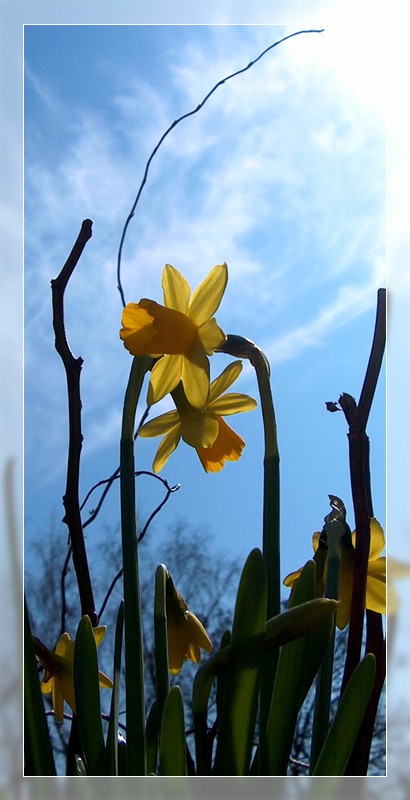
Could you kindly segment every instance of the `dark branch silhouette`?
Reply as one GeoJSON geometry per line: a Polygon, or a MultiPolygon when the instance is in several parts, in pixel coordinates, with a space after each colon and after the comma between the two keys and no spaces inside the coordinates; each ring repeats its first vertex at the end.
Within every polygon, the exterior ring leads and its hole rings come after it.
{"type": "Polygon", "coordinates": [[[95,609],[93,593],[85,546],[79,506],[79,469],[82,444],[81,419],[80,374],[83,361],[81,357],[76,359],[71,352],[66,336],[64,321],[64,293],[69,280],[78,262],[86,243],[91,237],[92,221],[88,219],[83,221],[80,233],[66,262],[57,278],[51,281],[53,310],[53,325],[55,333],[55,347],[61,357],[66,371],[69,409],[69,446],[67,470],[66,490],[63,499],[65,514],[63,520],[68,526],[73,556],[73,561],[78,583],[82,614],[90,617],[93,627],[99,623],[95,609]]]}

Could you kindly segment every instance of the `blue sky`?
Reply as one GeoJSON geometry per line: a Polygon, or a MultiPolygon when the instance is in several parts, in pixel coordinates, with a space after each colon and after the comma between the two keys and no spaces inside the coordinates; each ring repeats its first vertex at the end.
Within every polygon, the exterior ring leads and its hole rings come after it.
{"type": "MultiPolygon", "coordinates": [[[[215,264],[228,261],[229,283],[216,318],[225,331],[252,338],[269,357],[279,436],[282,490],[283,576],[311,556],[311,534],[322,526],[330,492],[344,498],[353,524],[348,471],[346,424],[341,413],[330,415],[324,405],[344,391],[359,397],[373,334],[377,288],[385,285],[385,75],[378,28],[366,38],[368,58],[363,60],[363,29],[329,28],[322,34],[304,34],[279,45],[250,70],[220,87],[200,112],[174,129],[158,152],[123,248],[122,280],[127,302],[146,296],[161,302],[161,272],[166,262],[178,267],[194,289],[215,264]]],[[[137,190],[147,158],[165,129],[177,117],[195,107],[218,80],[241,68],[276,40],[298,29],[291,26],[25,26],[25,461],[26,465],[25,504],[26,537],[29,542],[61,517],[60,499],[64,490],[67,434],[65,379],[52,334],[50,279],[59,273],[85,217],[93,219],[93,236],[70,283],[65,300],[67,334],[73,353],[84,358],[82,377],[83,423],[82,494],[117,468],[122,402],[131,360],[118,338],[122,306],[116,286],[116,256],[122,227],[137,190]]],[[[261,545],[262,429],[259,410],[231,419],[248,444],[239,463],[227,464],[220,475],[205,475],[194,451],[182,444],[161,473],[172,484],[181,483],[151,535],[159,537],[169,521],[183,518],[193,525],[204,525],[215,535],[217,547],[243,560],[252,547],[261,545]]],[[[369,425],[375,513],[385,523],[385,486],[384,381],[382,376],[369,425]]],[[[100,540],[104,523],[119,520],[118,491],[114,489],[92,536],[100,540]]],[[[138,442],[136,467],[149,470],[159,440],[138,442]]],[[[253,370],[246,364],[237,389],[257,396],[253,370]]],[[[151,512],[154,495],[145,483],[140,502],[142,518],[151,512]]],[[[226,356],[212,358],[213,377],[227,365],[226,356]]],[[[170,407],[166,400],[158,405],[158,413],[170,407]]]]}
{"type": "MultiPolygon", "coordinates": [[[[1,341],[0,353],[3,388],[1,395],[1,444],[2,462],[11,455],[15,457],[16,477],[15,493],[17,518],[22,517],[22,475],[23,455],[22,397],[23,233],[22,206],[23,189],[22,120],[23,25],[66,24],[131,24],[219,23],[252,25],[258,23],[292,24],[292,28],[326,27],[326,40],[330,35],[329,25],[339,26],[339,41],[345,43],[336,48],[334,38],[325,52],[324,38],[303,44],[300,38],[293,41],[291,59],[299,80],[316,62],[319,53],[327,52],[318,76],[320,87],[316,89],[318,129],[323,129],[319,123],[319,107],[328,122],[335,123],[340,136],[339,114],[345,113],[346,105],[339,106],[340,88],[345,87],[347,93],[361,109],[360,118],[370,113],[365,128],[374,130],[375,108],[381,109],[385,118],[387,141],[387,246],[389,318],[387,372],[387,418],[388,434],[387,469],[389,553],[409,560],[409,526],[406,500],[410,475],[407,455],[410,445],[406,406],[409,393],[408,351],[409,331],[409,277],[408,262],[409,240],[408,211],[408,187],[410,179],[409,120],[406,104],[402,101],[407,94],[409,24],[408,11],[403,11],[403,3],[381,0],[332,0],[313,0],[308,5],[300,0],[287,0],[278,7],[263,0],[210,0],[204,5],[188,3],[184,0],[169,2],[154,0],[150,5],[120,0],[113,5],[100,0],[60,0],[58,4],[49,0],[2,0],[0,4],[1,74],[7,78],[0,83],[0,96],[2,107],[2,147],[0,151],[1,168],[5,179],[0,183],[2,246],[1,274],[4,302],[0,319],[1,341]],[[380,72],[387,82],[386,104],[380,94],[380,72]],[[309,57],[301,62],[301,47],[311,47],[309,57]],[[356,47],[352,46],[351,38],[356,32],[356,47]],[[330,92],[329,78],[336,81],[330,92]]],[[[49,107],[54,108],[54,122],[31,85],[30,92],[37,109],[37,147],[33,149],[31,171],[37,165],[39,180],[36,191],[38,211],[35,221],[26,217],[26,235],[30,232],[31,244],[27,244],[26,283],[35,298],[30,306],[30,314],[35,311],[30,329],[30,337],[36,345],[26,353],[27,406],[32,408],[26,422],[26,462],[27,536],[35,535],[42,542],[41,531],[49,531],[49,520],[60,519],[65,465],[65,440],[66,420],[62,418],[66,403],[63,368],[53,350],[51,330],[49,280],[55,275],[68,254],[84,216],[90,216],[95,220],[94,237],[81,263],[82,269],[105,265],[109,276],[98,284],[98,292],[110,330],[102,339],[101,324],[97,330],[96,345],[86,349],[87,339],[83,332],[85,315],[75,305],[74,300],[85,301],[79,270],[67,293],[67,317],[70,321],[70,339],[75,353],[88,356],[83,372],[83,398],[87,394],[87,405],[84,409],[84,421],[88,414],[81,483],[86,487],[95,479],[95,472],[104,473],[117,463],[116,424],[114,410],[112,426],[107,424],[108,412],[105,408],[104,427],[97,425],[92,429],[88,422],[98,404],[96,397],[101,396],[101,372],[97,363],[98,345],[110,341],[109,370],[113,377],[109,386],[118,385],[117,397],[112,399],[112,390],[107,396],[107,408],[118,406],[126,380],[128,365],[124,352],[120,357],[116,340],[119,325],[120,303],[115,288],[114,265],[120,230],[141,176],[145,159],[157,136],[174,116],[174,107],[164,100],[151,108],[152,128],[148,130],[148,103],[143,104],[143,114],[131,113],[138,94],[132,69],[115,83],[115,95],[128,97],[130,104],[122,135],[123,150],[110,142],[115,152],[115,159],[109,157],[111,148],[104,147],[104,131],[108,129],[113,137],[113,127],[107,117],[108,101],[100,113],[94,126],[101,134],[100,148],[95,149],[89,137],[92,159],[89,152],[83,173],[83,185],[79,180],[78,163],[83,144],[87,141],[85,124],[81,129],[81,121],[86,119],[84,93],[77,91],[80,108],[69,104],[75,87],[66,70],[65,79],[58,91],[62,53],[54,53],[54,63],[48,71],[43,59],[43,74],[38,63],[41,54],[37,51],[37,62],[32,58],[30,65],[34,75],[41,80],[39,86],[48,93],[49,107]],[[102,197],[103,180],[96,175],[105,173],[108,191],[114,187],[103,211],[103,202],[97,203],[96,196],[102,197]],[[87,185],[85,173],[87,167],[92,175],[94,189],[89,200],[85,197],[87,185]],[[36,427],[43,426],[46,418],[46,436],[35,433],[36,427]],[[57,184],[62,175],[66,175],[61,197],[57,184]],[[103,224],[99,224],[97,237],[97,205],[103,224]],[[47,469],[55,479],[47,483],[47,469]],[[35,244],[36,224],[40,243],[35,244]],[[93,257],[87,253],[91,246],[95,248],[93,257]],[[40,393],[41,381],[48,387],[40,393]],[[100,153],[99,174],[96,166],[100,153]],[[116,169],[109,171],[114,160],[116,169]],[[81,185],[85,199],[81,200],[81,185]]],[[[350,492],[346,482],[346,428],[340,414],[323,416],[322,408],[325,399],[335,398],[342,389],[357,394],[361,385],[373,325],[373,314],[369,306],[368,310],[357,316],[353,324],[349,318],[343,325],[343,313],[325,330],[321,339],[275,367],[277,375],[274,391],[278,417],[282,467],[282,495],[283,523],[289,531],[295,494],[300,498],[304,513],[308,515],[304,528],[303,540],[295,533],[286,536],[290,543],[289,548],[284,546],[282,573],[299,561],[299,548],[305,547],[303,558],[310,556],[309,534],[322,520],[323,496],[329,491],[328,480],[322,468],[325,449],[329,457],[329,446],[337,426],[337,451],[333,453],[333,464],[326,463],[326,470],[341,492],[350,492]],[[301,459],[296,450],[299,438],[311,446],[305,458],[301,459]],[[341,367],[341,378],[334,376],[336,365],[341,367]],[[297,558],[289,553],[298,546],[297,558]],[[307,425],[305,415],[308,410],[310,415],[307,425]],[[320,428],[320,439],[315,435],[320,428]]],[[[155,240],[164,236],[161,228],[159,237],[155,237],[155,222],[166,198],[169,204],[163,211],[169,231],[171,216],[169,198],[174,199],[174,195],[160,190],[165,188],[165,163],[172,172],[169,151],[158,166],[156,181],[157,195],[152,174],[144,196],[145,211],[142,204],[132,226],[126,248],[126,261],[129,265],[126,286],[127,296],[143,294],[135,260],[135,277],[132,277],[132,258],[137,256],[137,244],[145,234],[147,254],[154,253],[155,240]]],[[[289,294],[279,292],[279,284],[275,280],[275,297],[282,313],[281,320],[275,307],[278,329],[267,331],[258,343],[268,349],[296,331],[303,328],[320,320],[319,309],[329,309],[334,298],[328,283],[327,293],[320,295],[312,290],[308,298],[305,285],[304,293],[296,290],[300,283],[288,283],[288,293],[293,295],[291,303],[285,304],[289,294]]],[[[408,580],[398,583],[402,604],[402,611],[394,639],[393,659],[389,665],[389,710],[391,722],[395,723],[399,712],[403,710],[405,725],[408,705],[408,644],[410,631],[406,609],[410,600],[408,580]]],[[[224,68],[228,59],[235,69],[245,63],[254,55],[253,47],[262,43],[252,38],[252,46],[224,52],[223,58],[216,59],[214,49],[206,53],[204,70],[192,70],[192,85],[201,78],[209,89],[207,78],[220,77],[219,66],[224,68]]],[[[384,456],[379,455],[383,445],[385,422],[382,411],[377,417],[375,406],[369,428],[372,441],[372,473],[379,503],[384,494],[380,486],[384,481],[384,456]],[[379,451],[375,446],[379,435],[379,451]]],[[[300,279],[304,269],[311,274],[313,262],[317,263],[316,238],[312,233],[319,226],[312,201],[312,182],[309,181],[309,202],[303,203],[303,211],[310,216],[306,245],[300,247],[303,257],[299,255],[300,270],[294,274],[300,279]]],[[[298,217],[297,235],[285,231],[284,218],[290,198],[286,196],[286,203],[282,216],[272,215],[266,228],[275,239],[275,247],[269,249],[269,266],[273,260],[273,253],[277,263],[284,251],[276,252],[278,237],[287,238],[288,253],[299,249],[301,221],[298,217]]],[[[1,586],[3,606],[12,615],[14,596],[9,561],[7,538],[2,544],[1,586]]],[[[344,236],[352,198],[350,189],[349,202],[335,218],[334,226],[327,225],[324,231],[340,237],[339,265],[343,254],[348,258],[347,245],[352,246],[352,240],[344,236]]],[[[290,144],[298,126],[289,124],[283,96],[267,95],[272,101],[268,106],[277,123],[283,108],[282,128],[286,132],[280,144],[290,144]]],[[[116,59],[112,58],[103,79],[93,80],[93,89],[101,95],[110,80],[118,76],[126,54],[123,49],[116,59]]],[[[240,521],[241,543],[239,556],[244,555],[260,535],[259,525],[240,521]],[[242,534],[244,530],[249,532],[249,537],[242,534]]],[[[19,658],[15,622],[7,617],[1,651],[10,659],[10,650],[19,658]]],[[[386,790],[394,783],[395,765],[400,775],[403,765],[402,753],[396,750],[394,735],[389,739],[391,776],[383,785],[386,790]]],[[[357,259],[355,273],[352,259],[350,272],[340,273],[340,284],[359,286],[363,260],[367,264],[367,253],[357,259]]],[[[201,263],[196,249],[186,272],[194,287],[196,280],[192,270],[198,269],[199,281],[212,265],[206,255],[201,263]]],[[[308,150],[309,158],[303,158],[301,163],[294,160],[300,150],[293,148],[292,163],[301,180],[307,180],[313,167],[312,150],[308,150]]],[[[284,60],[289,63],[288,44],[269,56],[273,76],[283,75],[284,60]]],[[[187,469],[188,455],[181,457],[178,451],[172,459],[180,481],[188,474],[190,487],[194,461],[190,458],[191,470],[187,469]]],[[[174,263],[182,269],[182,258],[189,246],[193,249],[194,227],[191,223],[183,244],[181,236],[174,263]]],[[[237,418],[237,429],[247,440],[246,456],[254,440],[249,437],[247,426],[258,412],[237,418]]],[[[20,717],[17,695],[13,694],[10,709],[12,724],[7,726],[7,743],[12,729],[19,736],[17,721],[20,717]]],[[[298,96],[299,119],[305,119],[312,102],[312,84],[308,92],[298,96]]],[[[369,194],[379,197],[378,191],[372,192],[374,182],[372,172],[365,175],[358,158],[354,163],[360,185],[369,180],[369,194]]],[[[231,236],[229,253],[225,256],[230,264],[231,278],[227,291],[233,293],[236,284],[231,236]]],[[[225,326],[229,304],[230,314],[234,312],[234,294],[229,294],[221,310],[220,322],[225,326]]],[[[189,94],[187,85],[178,95],[184,112],[191,98],[195,104],[201,98],[189,94]]],[[[248,335],[260,335],[253,327],[261,317],[253,313],[251,326],[246,318],[242,321],[248,335]]],[[[73,74],[86,55],[76,50],[68,67],[73,74]]],[[[278,182],[273,187],[267,202],[272,207],[279,205],[278,182]]],[[[171,259],[171,236],[163,244],[163,262],[171,259]]],[[[155,291],[159,291],[159,277],[163,264],[155,257],[155,291]]],[[[185,164],[189,149],[187,145],[177,162],[178,177],[185,164]]],[[[151,59],[150,69],[163,62],[164,57],[158,49],[151,59]]],[[[10,760],[4,750],[2,777],[9,773],[10,760]]],[[[332,174],[327,170],[316,174],[315,181],[317,185],[332,174]]],[[[256,251],[259,239],[256,235],[249,262],[257,258],[256,251]]],[[[237,475],[245,462],[243,458],[237,465],[230,465],[237,475]]],[[[303,128],[302,146],[308,147],[307,128],[303,128]]],[[[179,205],[174,211],[181,225],[182,212],[179,205]]],[[[221,502],[213,514],[212,525],[221,511],[221,502]]],[[[111,518],[118,513],[115,499],[110,512],[111,518]]],[[[88,110],[95,109],[95,102],[88,97],[88,110]]],[[[168,87],[174,80],[171,76],[166,82],[162,71],[161,78],[168,87]]],[[[381,383],[378,396],[380,402],[385,401],[381,383]]],[[[146,53],[143,65],[139,59],[139,69],[149,65],[146,53]]],[[[0,509],[4,519],[4,495],[0,499],[0,509]]],[[[34,196],[27,194],[28,203],[35,207],[34,196]]],[[[252,393],[255,387],[243,385],[243,390],[252,393]]],[[[226,469],[218,479],[218,486],[228,473],[226,469]]],[[[357,230],[361,229],[362,216],[357,216],[357,230]]],[[[327,190],[327,199],[321,208],[331,207],[327,190]]],[[[191,143],[194,136],[194,126],[190,120],[191,143]]],[[[262,85],[253,74],[254,88],[262,85]]],[[[238,245],[237,249],[244,260],[244,248],[238,245]]],[[[254,185],[262,183],[260,170],[254,185]]],[[[134,65],[138,55],[135,49],[132,55],[134,65]]],[[[6,719],[7,709],[2,709],[2,718],[6,719]]],[[[223,105],[228,105],[226,88],[223,105]]],[[[221,258],[220,247],[217,254],[215,263],[221,258]]],[[[174,514],[178,516],[179,508],[174,505],[174,514]]],[[[348,177],[348,170],[343,169],[342,176],[348,177]]],[[[259,479],[256,475],[254,485],[259,487],[259,479]]],[[[204,481],[196,494],[202,494],[204,481]]],[[[235,289],[235,303],[240,291],[235,289]]],[[[247,479],[254,474],[247,469],[247,479]]],[[[200,128],[199,116],[194,123],[200,128]]],[[[93,300],[95,304],[97,294],[94,289],[93,300]]],[[[232,82],[228,90],[233,92],[234,86],[232,82]]],[[[349,160],[341,158],[345,167],[349,160]]],[[[284,158],[281,149],[279,163],[284,158]]],[[[145,260],[139,256],[138,265],[145,260]]],[[[172,65],[167,64],[170,76],[172,65]]],[[[286,260],[286,270],[290,260],[289,256],[286,260]]],[[[255,204],[255,193],[250,198],[255,204]]],[[[274,144],[275,129],[271,135],[274,144]]],[[[175,194],[175,181],[171,190],[175,194]]],[[[145,270],[145,280],[150,270],[145,270]]],[[[87,71],[80,76],[85,79],[87,71]]]]}

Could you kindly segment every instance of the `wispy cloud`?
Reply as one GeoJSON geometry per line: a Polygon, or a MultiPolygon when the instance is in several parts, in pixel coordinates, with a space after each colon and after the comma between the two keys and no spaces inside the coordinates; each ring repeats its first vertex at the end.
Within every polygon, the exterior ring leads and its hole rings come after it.
{"type": "MultiPolygon", "coordinates": [[[[188,277],[193,289],[215,263],[228,260],[231,278],[221,311],[225,328],[264,341],[271,361],[284,361],[320,344],[327,333],[370,308],[383,247],[383,140],[381,128],[368,123],[368,110],[354,96],[349,106],[347,86],[325,62],[311,56],[324,45],[320,38],[309,43],[302,43],[280,51],[219,90],[200,113],[175,128],[158,154],[127,236],[122,265],[122,278],[127,301],[149,296],[161,300],[160,275],[165,262],[173,263],[188,277]],[[275,317],[275,343],[269,330],[275,317]]],[[[26,163],[26,323],[28,380],[33,402],[29,413],[47,402],[50,389],[50,352],[52,348],[49,281],[59,273],[84,217],[92,217],[94,233],[67,291],[66,310],[68,337],[76,353],[84,356],[84,418],[101,415],[106,429],[100,444],[115,436],[117,417],[106,412],[126,378],[128,359],[118,338],[121,307],[116,285],[116,257],[121,229],[141,179],[146,158],[171,119],[196,105],[217,79],[246,63],[268,44],[266,28],[193,30],[191,41],[174,50],[164,85],[131,82],[127,93],[125,78],[115,66],[121,87],[111,95],[107,107],[82,108],[72,113],[68,135],[60,140],[58,161],[47,159],[47,133],[37,120],[26,163]]],[[[29,64],[29,79],[49,118],[55,103],[52,74],[48,82],[37,77],[35,64],[29,64]]],[[[28,431],[28,448],[39,448],[35,429],[28,431]]],[[[96,448],[98,423],[89,425],[96,448]]],[[[54,115],[51,135],[60,131],[54,115]]],[[[58,429],[52,433],[61,443],[63,434],[58,429]]]]}

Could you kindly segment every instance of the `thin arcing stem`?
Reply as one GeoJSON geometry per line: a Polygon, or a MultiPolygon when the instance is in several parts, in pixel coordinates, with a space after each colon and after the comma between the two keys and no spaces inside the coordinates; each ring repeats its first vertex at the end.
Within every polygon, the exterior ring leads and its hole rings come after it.
{"type": "Polygon", "coordinates": [[[269,46],[245,67],[227,76],[216,83],[196,108],[182,115],[171,124],[163,134],[149,157],[145,167],[144,174],[135,199],[130,212],[125,222],[121,237],[117,259],[117,285],[124,308],[126,304],[120,276],[122,251],[125,238],[129,224],[134,214],[142,192],[147,179],[151,163],[154,157],[165,139],[172,130],[183,120],[195,114],[200,111],[210,97],[218,88],[229,80],[247,71],[263,57],[267,53],[275,47],[287,40],[301,34],[310,33],[322,33],[324,29],[301,30],[284,37],[269,46]]]}

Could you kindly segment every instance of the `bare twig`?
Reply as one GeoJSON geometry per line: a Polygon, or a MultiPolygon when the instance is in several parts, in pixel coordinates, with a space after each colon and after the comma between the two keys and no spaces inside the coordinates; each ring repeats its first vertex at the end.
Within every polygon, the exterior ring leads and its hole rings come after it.
{"type": "MultiPolygon", "coordinates": [[[[384,352],[386,332],[386,289],[379,289],[374,337],[367,369],[358,406],[349,394],[344,394],[338,399],[349,425],[349,453],[352,493],[355,517],[356,537],[355,559],[352,598],[352,608],[355,612],[351,615],[346,661],[341,693],[343,692],[361,656],[368,562],[370,543],[370,518],[373,514],[373,508],[370,485],[369,450],[369,441],[365,431],[381,367],[384,352]]],[[[376,679],[369,705],[346,772],[349,776],[366,774],[372,734],[379,699],[385,676],[385,644],[380,614],[367,612],[367,652],[373,652],[377,660],[376,679]]]]}
{"type": "Polygon", "coordinates": [[[64,292],[69,280],[87,242],[91,237],[92,220],[83,220],[80,233],[66,262],[57,278],[51,281],[53,309],[53,325],[55,333],[55,347],[61,357],[66,371],[69,409],[69,444],[66,489],[63,499],[65,514],[63,520],[68,526],[79,591],[82,613],[89,616],[93,626],[98,625],[98,618],[95,610],[93,593],[85,546],[79,506],[79,468],[82,443],[81,422],[80,374],[83,361],[81,357],[76,359],[73,355],[67,341],[64,323],[64,292]]]}

